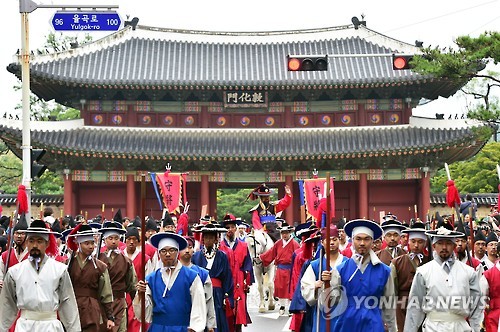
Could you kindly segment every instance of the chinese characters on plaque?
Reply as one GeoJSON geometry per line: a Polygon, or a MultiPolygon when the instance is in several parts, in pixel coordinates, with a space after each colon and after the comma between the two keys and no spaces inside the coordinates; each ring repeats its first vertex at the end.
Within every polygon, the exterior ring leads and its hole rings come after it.
{"type": "Polygon", "coordinates": [[[244,91],[228,91],[224,92],[224,107],[229,108],[249,108],[247,107],[256,108],[267,108],[267,92],[254,90],[246,90],[244,91]]]}

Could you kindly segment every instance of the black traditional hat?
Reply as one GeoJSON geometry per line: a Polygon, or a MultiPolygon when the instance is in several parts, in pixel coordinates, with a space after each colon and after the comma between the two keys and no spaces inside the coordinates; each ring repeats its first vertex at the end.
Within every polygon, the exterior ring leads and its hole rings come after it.
{"type": "Polygon", "coordinates": [[[147,223],[146,221],[145,229],[146,231],[150,230],[157,231],[159,230],[156,220],[153,218],[148,218],[147,223]]]}
{"type": "Polygon", "coordinates": [[[115,214],[113,218],[113,221],[117,222],[121,224],[123,223],[123,219],[120,207],[115,214]]]}
{"type": "Polygon", "coordinates": [[[474,238],[474,242],[482,241],[486,242],[486,237],[483,233],[482,230],[476,230],[475,236],[474,238]]]}
{"type": "MultiPolygon", "coordinates": [[[[351,237],[352,239],[353,234],[358,227],[362,230],[366,229],[370,230],[373,234],[373,240],[377,239],[381,237],[383,233],[383,230],[380,225],[370,220],[362,219],[357,219],[349,221],[345,225],[344,230],[347,236],[351,237]]],[[[367,234],[370,235],[372,234],[367,234]]]]}
{"type": "Polygon", "coordinates": [[[161,232],[151,236],[150,241],[153,246],[159,250],[163,249],[165,246],[169,246],[174,247],[175,241],[177,244],[177,249],[180,251],[184,250],[188,244],[186,240],[180,235],[174,233],[168,232],[161,232]]]}
{"type": "Polygon", "coordinates": [[[489,244],[491,242],[498,242],[498,238],[494,231],[490,232],[486,238],[486,244],[489,244]]]}
{"type": "Polygon", "coordinates": [[[61,240],[63,243],[67,243],[66,242],[67,237],[72,230],[72,228],[69,228],[65,230],[61,233],[62,237],[61,235],[61,240]]]}
{"type": "Polygon", "coordinates": [[[346,223],[345,218],[341,218],[337,224],[337,226],[336,224],[338,230],[343,230],[345,226],[346,223]]]}
{"type": "Polygon", "coordinates": [[[299,238],[303,237],[301,236],[305,236],[309,237],[312,233],[306,234],[306,233],[309,229],[309,227],[313,224],[310,220],[309,222],[303,223],[295,227],[295,235],[299,238]]]}
{"type": "Polygon", "coordinates": [[[165,211],[165,213],[162,219],[162,227],[171,226],[175,226],[175,224],[173,220],[168,211],[165,211]]]}
{"type": "Polygon", "coordinates": [[[398,219],[396,215],[395,215],[390,212],[389,212],[385,215],[384,215],[382,219],[385,221],[393,220],[397,220],[398,219]]]}
{"type": "Polygon", "coordinates": [[[136,216],[132,222],[132,225],[138,228],[141,228],[142,224],[141,217],[137,216],[136,216]]]}
{"type": "Polygon", "coordinates": [[[205,215],[204,217],[200,218],[200,223],[204,224],[209,223],[212,219],[210,215],[205,215]]]}
{"type": "Polygon", "coordinates": [[[209,233],[222,233],[227,232],[227,230],[219,225],[210,223],[206,225],[203,225],[199,231],[200,232],[204,234],[209,233]]]}
{"type": "Polygon", "coordinates": [[[26,230],[18,230],[18,232],[22,232],[26,233],[27,238],[28,237],[35,234],[40,235],[44,235],[49,236],[47,235],[52,234],[57,237],[61,237],[61,233],[54,232],[50,229],[46,227],[46,223],[42,220],[36,219],[38,220],[34,220],[26,230]]]}
{"type": "Polygon", "coordinates": [[[383,222],[382,222],[381,226],[384,232],[384,234],[388,232],[397,232],[399,233],[404,230],[408,228],[401,224],[401,222],[396,219],[390,219],[383,222]]]}
{"type": "Polygon", "coordinates": [[[267,187],[265,183],[264,183],[257,187],[258,188],[254,189],[253,194],[259,196],[269,196],[271,195],[271,191],[269,187],[267,187]]]}
{"type": "Polygon", "coordinates": [[[21,231],[29,229],[28,228],[27,222],[25,214],[22,214],[13,229],[13,233],[17,231],[21,231]]]}
{"type": "Polygon", "coordinates": [[[451,230],[448,229],[444,227],[440,227],[439,229],[427,231],[425,234],[431,237],[434,244],[436,242],[444,239],[451,240],[453,243],[456,238],[460,238],[464,236],[464,233],[451,230]]]}
{"type": "Polygon", "coordinates": [[[403,230],[402,231],[403,234],[408,234],[408,239],[415,238],[420,238],[426,240],[427,238],[426,234],[424,233],[426,232],[425,225],[424,223],[418,220],[411,225],[411,227],[403,230]]]}
{"type": "Polygon", "coordinates": [[[281,219],[277,219],[277,221],[281,221],[281,226],[276,228],[277,230],[281,232],[286,232],[284,231],[290,232],[294,230],[294,227],[290,226],[285,220],[281,219]]]}
{"type": "Polygon", "coordinates": [[[126,233],[125,228],[124,230],[122,224],[116,221],[105,221],[101,229],[98,230],[103,236],[105,239],[107,236],[114,235],[121,235],[126,233]]]}
{"type": "Polygon", "coordinates": [[[138,240],[140,239],[139,231],[137,227],[133,226],[129,226],[126,228],[125,239],[127,239],[133,236],[138,240]]]}
{"type": "Polygon", "coordinates": [[[221,221],[222,226],[226,228],[228,226],[232,224],[236,226],[237,226],[241,223],[241,219],[239,219],[239,220],[235,218],[233,219],[232,215],[228,214],[226,214],[222,222],[221,221]]]}

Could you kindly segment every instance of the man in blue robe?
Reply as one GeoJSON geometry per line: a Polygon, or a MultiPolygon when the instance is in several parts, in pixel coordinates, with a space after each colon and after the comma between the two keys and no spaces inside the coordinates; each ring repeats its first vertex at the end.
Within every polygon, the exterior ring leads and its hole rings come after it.
{"type": "Polygon", "coordinates": [[[345,232],[352,240],[352,245],[354,250],[352,258],[346,260],[331,271],[322,271],[320,280],[316,281],[315,285],[320,290],[318,295],[321,306],[321,320],[330,319],[330,331],[343,332],[382,332],[386,331],[393,332],[397,331],[395,315],[394,294],[394,286],[393,281],[390,277],[390,268],[380,261],[372,249],[373,239],[382,236],[382,228],[377,224],[369,220],[357,219],[347,223],[344,228],[345,232]],[[325,289],[322,282],[331,281],[330,289],[325,289]]]}
{"type": "MultiPolygon", "coordinates": [[[[146,281],[140,280],[137,285],[138,291],[145,293],[146,299],[146,321],[151,323],[148,331],[153,332],[200,332],[205,330],[207,313],[204,291],[201,280],[196,271],[182,265],[178,259],[179,252],[187,247],[187,241],[180,235],[173,233],[162,233],[153,234],[150,239],[151,243],[159,252],[162,267],[146,276],[146,281]]],[[[138,295],[134,300],[134,311],[139,318],[141,309],[138,295]]]]}
{"type": "Polygon", "coordinates": [[[228,332],[229,328],[224,305],[224,301],[226,294],[231,307],[234,307],[233,296],[233,280],[230,266],[228,258],[224,252],[218,249],[219,233],[224,232],[225,229],[220,228],[213,224],[208,224],[201,228],[203,246],[201,250],[193,254],[192,260],[193,264],[209,270],[209,275],[212,282],[213,296],[217,327],[215,331],[222,332],[228,332]]]}

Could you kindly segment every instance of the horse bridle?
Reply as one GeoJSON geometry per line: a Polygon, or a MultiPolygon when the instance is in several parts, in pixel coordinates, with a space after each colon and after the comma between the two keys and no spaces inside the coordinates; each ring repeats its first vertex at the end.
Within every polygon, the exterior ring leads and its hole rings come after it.
{"type": "MultiPolygon", "coordinates": [[[[253,244],[254,258],[252,259],[252,263],[256,265],[258,265],[262,264],[262,262],[258,256],[257,253],[256,246],[258,242],[259,244],[261,243],[257,241],[255,236],[256,235],[252,234],[248,236],[253,239],[254,245],[253,244]]],[[[265,242],[263,245],[261,244],[263,248],[266,248],[268,239],[264,236],[265,242]]]]}

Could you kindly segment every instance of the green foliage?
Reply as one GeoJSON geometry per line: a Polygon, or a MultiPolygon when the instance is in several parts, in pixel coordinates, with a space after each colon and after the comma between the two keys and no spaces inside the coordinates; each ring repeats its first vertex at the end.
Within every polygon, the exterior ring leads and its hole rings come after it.
{"type": "Polygon", "coordinates": [[[51,171],[47,170],[40,178],[32,182],[32,189],[34,193],[39,194],[64,194],[64,182],[61,176],[51,171]]]}
{"type": "Polygon", "coordinates": [[[462,91],[466,94],[472,96],[475,100],[480,100],[483,104],[473,107],[469,112],[467,117],[492,123],[500,123],[500,113],[498,104],[498,100],[493,93],[493,89],[500,89],[500,73],[492,72],[483,73],[482,71],[489,64],[498,64],[500,61],[500,32],[486,32],[477,37],[463,36],[459,37],[454,41],[459,49],[432,47],[422,49],[423,54],[414,56],[411,63],[413,70],[421,74],[453,80],[459,83],[465,83],[474,78],[462,91]]]}
{"type": "MultiPolygon", "coordinates": [[[[483,149],[475,156],[469,160],[455,163],[449,165],[451,176],[455,183],[457,188],[461,194],[472,193],[488,193],[497,192],[497,189],[499,181],[495,165],[500,164],[500,142],[492,142],[485,145],[483,149]]],[[[436,193],[446,193],[446,186],[447,176],[443,165],[431,179],[431,192],[436,193]]]]}
{"type": "Polygon", "coordinates": [[[246,200],[246,198],[253,188],[246,189],[219,189],[217,192],[217,216],[219,220],[223,220],[222,219],[226,213],[232,213],[235,217],[239,217],[251,223],[251,215],[247,212],[259,202],[257,201],[246,200]]]}
{"type": "Polygon", "coordinates": [[[0,192],[4,192],[8,194],[12,194],[17,193],[17,186],[21,183],[22,173],[22,167],[21,160],[14,155],[6,146],[1,140],[0,142],[0,192]]]}

